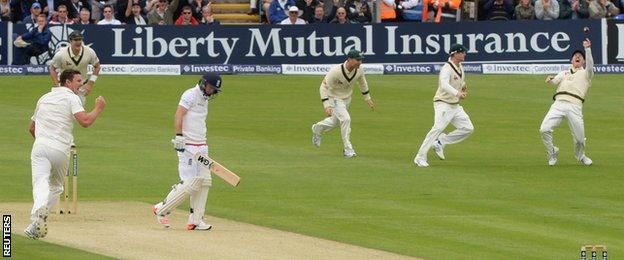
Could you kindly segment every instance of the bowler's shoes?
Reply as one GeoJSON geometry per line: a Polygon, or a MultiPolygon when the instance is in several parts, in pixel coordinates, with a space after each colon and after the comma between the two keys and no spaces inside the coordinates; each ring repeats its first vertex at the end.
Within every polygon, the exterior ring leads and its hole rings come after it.
{"type": "Polygon", "coordinates": [[[34,239],[44,238],[47,234],[48,229],[47,227],[47,223],[48,211],[47,207],[43,207],[36,211],[37,219],[30,224],[26,229],[24,232],[29,238],[34,239]]]}
{"type": "Polygon", "coordinates": [[[314,130],[314,125],[312,125],[312,142],[315,147],[320,147],[321,143],[321,135],[315,133],[314,130]]]}
{"type": "Polygon", "coordinates": [[[445,160],[444,150],[443,150],[444,148],[440,141],[438,139],[432,146],[433,149],[438,158],[442,160],[445,160]]]}
{"type": "Polygon", "coordinates": [[[152,211],[156,217],[157,218],[157,222],[162,225],[166,228],[169,228],[170,226],[170,222],[167,216],[165,215],[158,215],[157,212],[157,205],[152,205],[152,211]]]}
{"type": "Polygon", "coordinates": [[[427,159],[417,156],[414,159],[414,163],[419,167],[428,167],[429,165],[426,160],[427,159]]]}
{"type": "Polygon", "coordinates": [[[31,222],[28,227],[24,230],[24,232],[28,238],[35,239],[35,240],[39,238],[38,235],[36,228],[36,222],[31,222]]]}
{"type": "Polygon", "coordinates": [[[213,226],[209,224],[207,224],[202,221],[197,225],[193,224],[187,224],[187,230],[191,230],[204,231],[211,230],[213,226]]]}
{"type": "Polygon", "coordinates": [[[343,152],[345,158],[351,158],[356,156],[357,155],[353,149],[351,148],[345,148],[343,152]]]}
{"type": "Polygon", "coordinates": [[[585,166],[589,166],[593,164],[593,161],[588,157],[584,155],[583,155],[579,161],[585,165],[585,166]]]}
{"type": "Polygon", "coordinates": [[[550,154],[549,152],[548,162],[549,166],[554,166],[556,164],[558,155],[559,153],[559,148],[555,147],[554,147],[552,152],[550,154]]]}

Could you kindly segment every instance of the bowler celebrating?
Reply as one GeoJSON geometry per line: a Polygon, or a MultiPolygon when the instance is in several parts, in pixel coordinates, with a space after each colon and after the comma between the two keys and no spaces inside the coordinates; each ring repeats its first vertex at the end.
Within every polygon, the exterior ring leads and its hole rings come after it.
{"type": "Polygon", "coordinates": [[[183,93],[175,114],[174,126],[175,136],[172,141],[174,148],[178,153],[178,166],[180,182],[172,186],[172,189],[163,201],[153,206],[152,210],[160,224],[167,228],[171,226],[167,216],[190,195],[190,213],[187,224],[187,230],[210,230],[212,225],[204,223],[203,219],[209,188],[212,184],[210,172],[203,169],[192,157],[197,153],[208,156],[206,119],[208,112],[208,101],[216,96],[221,89],[221,77],[214,73],[206,73],[196,85],[183,93]]]}
{"type": "Polygon", "coordinates": [[[351,130],[350,125],[351,118],[348,112],[348,108],[350,104],[353,91],[353,85],[357,82],[364,98],[370,108],[374,110],[374,103],[371,97],[363,69],[361,67],[363,56],[360,51],[352,50],[347,55],[348,59],[342,64],[334,66],[325,77],[320,86],[320,97],[325,110],[325,113],[328,117],[315,124],[312,125],[313,143],[316,147],[320,147],[322,134],[333,129],[340,125],[342,139],[344,148],[343,153],[346,158],[357,156],[350,141],[350,134],[351,130]]]}
{"type": "Polygon", "coordinates": [[[25,233],[29,238],[36,239],[45,237],[47,233],[47,221],[48,211],[58,202],[59,196],[63,191],[63,178],[68,169],[69,161],[70,144],[73,139],[73,122],[74,118],[82,127],[88,127],[93,124],[106,105],[104,97],[96,97],[94,109],[90,112],[86,113],[77,94],[83,83],[82,75],[77,71],[69,69],[60,74],[60,80],[61,86],[54,86],[50,92],[44,95],[39,99],[28,130],[35,139],[31,154],[33,196],[34,202],[31,214],[31,224],[26,228],[25,233]]]}
{"type": "Polygon", "coordinates": [[[590,47],[592,43],[587,39],[582,43],[585,50],[585,54],[579,50],[574,51],[571,60],[572,67],[568,70],[560,72],[555,76],[550,75],[546,78],[546,82],[557,86],[557,90],[553,97],[554,102],[542,122],[540,129],[542,140],[546,148],[548,156],[548,163],[551,167],[556,164],[559,150],[553,143],[553,134],[554,128],[558,126],[565,117],[567,120],[573,137],[575,148],[575,158],[585,165],[590,165],[594,162],[584,154],[585,144],[584,122],[582,111],[582,105],[588,90],[591,85],[591,80],[594,74],[593,69],[593,60],[590,47]]]}
{"type": "Polygon", "coordinates": [[[415,164],[420,167],[428,167],[427,156],[428,151],[432,146],[437,156],[443,160],[445,159],[444,150],[445,145],[458,143],[466,139],[474,130],[473,125],[463,107],[459,105],[461,99],[467,98],[467,87],[465,81],[465,74],[461,62],[465,61],[466,53],[466,48],[459,44],[455,44],[450,49],[448,61],[444,64],[440,72],[438,89],[433,99],[434,103],[434,124],[432,128],[426,136],[414,160],[415,164]],[[450,122],[457,129],[445,135],[443,132],[450,122]]]}

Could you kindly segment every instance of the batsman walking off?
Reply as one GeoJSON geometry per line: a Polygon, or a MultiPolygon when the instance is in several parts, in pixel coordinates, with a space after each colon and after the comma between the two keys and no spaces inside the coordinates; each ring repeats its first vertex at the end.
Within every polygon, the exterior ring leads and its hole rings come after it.
{"type": "Polygon", "coordinates": [[[446,145],[459,143],[467,138],[474,130],[473,125],[463,107],[459,105],[460,101],[466,98],[468,89],[465,80],[465,74],[461,62],[465,61],[466,53],[466,48],[459,44],[455,44],[450,49],[448,61],[444,64],[440,72],[438,89],[433,99],[434,113],[434,125],[426,136],[414,160],[415,164],[420,167],[428,167],[427,154],[432,146],[436,154],[441,160],[445,160],[444,149],[446,145]],[[444,134],[443,132],[450,122],[456,129],[448,134],[444,134]]]}
{"type": "Polygon", "coordinates": [[[591,80],[594,74],[593,69],[594,64],[590,48],[591,42],[587,39],[582,43],[586,53],[580,50],[574,51],[571,60],[572,67],[568,70],[560,72],[555,76],[550,75],[546,78],[546,82],[557,86],[557,90],[553,97],[554,101],[542,122],[540,129],[542,140],[546,148],[548,156],[548,164],[553,167],[556,163],[559,152],[559,148],[553,145],[553,134],[554,128],[558,126],[565,117],[567,120],[573,137],[575,149],[575,157],[583,164],[589,166],[594,162],[584,154],[585,145],[585,140],[584,123],[582,111],[582,105],[588,90],[591,85],[591,80]]]}
{"type": "Polygon", "coordinates": [[[73,139],[73,120],[77,121],[81,126],[86,128],[93,124],[106,105],[105,99],[101,96],[96,98],[94,108],[90,113],[86,113],[78,95],[79,89],[83,84],[83,80],[79,71],[69,69],[62,72],[60,78],[61,86],[54,86],[50,92],[44,95],[38,100],[37,105],[29,126],[29,131],[35,139],[31,154],[33,197],[34,202],[31,212],[31,224],[26,228],[25,233],[29,238],[36,239],[45,237],[47,233],[47,218],[49,211],[59,201],[59,196],[63,191],[63,178],[68,169],[70,146],[73,139]]]}
{"type": "Polygon", "coordinates": [[[172,186],[172,189],[163,201],[153,206],[152,210],[160,224],[167,228],[170,228],[169,214],[187,198],[190,197],[190,213],[187,224],[187,230],[210,230],[212,225],[204,223],[203,218],[205,211],[209,188],[212,184],[211,173],[199,165],[192,157],[197,153],[208,156],[208,149],[206,135],[207,131],[206,122],[208,111],[208,102],[220,92],[222,80],[219,75],[212,73],[206,73],[196,85],[183,93],[176,112],[174,122],[175,136],[172,142],[179,158],[178,166],[180,182],[172,186]]]}
{"type": "Polygon", "coordinates": [[[350,158],[357,155],[350,141],[350,134],[351,130],[350,125],[351,119],[348,110],[350,104],[353,91],[353,85],[357,82],[364,98],[370,108],[374,110],[374,103],[371,97],[363,69],[361,67],[363,56],[361,52],[356,50],[351,50],[347,55],[348,59],[342,64],[334,66],[325,77],[320,86],[320,97],[325,110],[326,118],[317,123],[312,125],[312,131],[313,135],[312,142],[316,147],[320,147],[322,134],[340,126],[342,139],[344,147],[343,153],[346,158],[350,158]]]}

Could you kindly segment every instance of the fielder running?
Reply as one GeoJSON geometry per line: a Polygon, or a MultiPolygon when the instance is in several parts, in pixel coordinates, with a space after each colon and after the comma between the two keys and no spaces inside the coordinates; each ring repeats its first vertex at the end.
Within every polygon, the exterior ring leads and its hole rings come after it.
{"type": "Polygon", "coordinates": [[[312,142],[316,147],[320,147],[322,134],[340,126],[342,139],[344,147],[343,153],[346,158],[357,156],[350,141],[350,123],[351,119],[348,110],[350,104],[353,91],[353,85],[357,82],[364,98],[370,108],[374,110],[374,103],[371,97],[363,69],[361,67],[363,56],[360,51],[352,50],[347,55],[348,59],[342,64],[333,67],[325,77],[320,86],[320,97],[325,110],[325,113],[328,117],[311,126],[313,135],[312,142]]]}
{"type": "Polygon", "coordinates": [[[86,128],[93,124],[106,105],[104,97],[96,97],[94,109],[90,112],[86,113],[78,96],[79,87],[83,85],[83,80],[79,72],[71,69],[63,71],[60,77],[61,86],[54,86],[50,92],[44,95],[39,99],[28,130],[35,139],[31,154],[33,197],[34,203],[31,212],[31,223],[25,230],[26,235],[33,239],[44,238],[47,233],[47,218],[49,211],[59,201],[59,196],[63,191],[63,178],[68,169],[70,144],[73,139],[73,120],[77,121],[81,126],[86,128]]]}
{"type": "Polygon", "coordinates": [[[582,105],[588,90],[591,85],[591,80],[594,74],[593,69],[593,60],[590,47],[592,43],[587,39],[582,43],[585,50],[585,54],[579,50],[574,51],[571,60],[572,67],[568,70],[560,72],[555,76],[550,75],[546,78],[546,82],[557,86],[557,90],[553,97],[554,102],[542,122],[540,129],[542,140],[546,148],[548,156],[548,164],[553,167],[556,163],[559,150],[553,143],[553,134],[554,128],[558,126],[565,117],[567,120],[573,137],[575,148],[575,157],[583,164],[589,166],[594,162],[584,154],[585,144],[584,122],[582,111],[582,105]],[[585,68],[582,67],[585,62],[585,68]]]}
{"type": "Polygon", "coordinates": [[[446,145],[459,143],[467,138],[474,130],[473,125],[463,107],[459,105],[460,101],[466,98],[468,89],[465,80],[465,74],[461,62],[465,61],[466,53],[466,48],[459,44],[455,44],[450,49],[448,61],[444,64],[440,72],[438,89],[433,99],[434,111],[434,124],[432,128],[426,136],[414,160],[415,164],[420,167],[428,167],[427,154],[432,146],[436,154],[441,160],[445,160],[444,149],[446,145]],[[450,122],[456,129],[448,134],[444,134],[443,132],[450,122]]]}
{"type": "Polygon", "coordinates": [[[210,230],[213,226],[203,222],[203,218],[209,189],[212,184],[210,172],[198,165],[193,159],[193,154],[199,153],[208,156],[208,147],[206,141],[206,120],[208,112],[208,101],[215,97],[221,91],[221,77],[213,73],[206,73],[196,86],[187,90],[183,93],[175,115],[174,127],[176,135],[172,141],[174,149],[178,151],[178,165],[180,182],[172,186],[172,189],[163,201],[153,206],[152,210],[160,224],[167,228],[171,227],[167,216],[190,195],[190,213],[187,224],[187,230],[210,230]]]}
{"type": "Polygon", "coordinates": [[[66,47],[61,48],[57,51],[52,59],[49,70],[52,81],[55,86],[59,84],[59,74],[68,69],[78,70],[85,80],[88,74],[88,65],[93,65],[93,73],[89,76],[88,81],[84,82],[80,88],[78,94],[84,105],[86,95],[90,93],[96,80],[97,80],[100,70],[100,65],[98,57],[93,49],[83,44],[83,34],[75,29],[69,36],[70,45],[66,47]]]}

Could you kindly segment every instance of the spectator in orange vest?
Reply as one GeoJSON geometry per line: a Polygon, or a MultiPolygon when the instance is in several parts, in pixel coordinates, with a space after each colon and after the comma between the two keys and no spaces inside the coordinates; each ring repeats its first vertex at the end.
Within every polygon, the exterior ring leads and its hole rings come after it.
{"type": "Polygon", "coordinates": [[[396,21],[397,16],[396,13],[396,7],[397,9],[396,3],[392,0],[382,0],[381,3],[381,18],[382,22],[389,22],[396,21]]]}
{"type": "Polygon", "coordinates": [[[461,6],[462,0],[423,0],[423,15],[422,22],[429,22],[431,18],[429,12],[429,8],[431,8],[435,11],[435,15],[433,17],[433,22],[438,23],[442,21],[458,21],[460,17],[456,14],[460,6],[461,6]]]}

